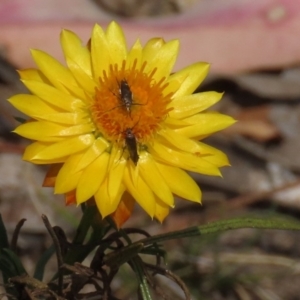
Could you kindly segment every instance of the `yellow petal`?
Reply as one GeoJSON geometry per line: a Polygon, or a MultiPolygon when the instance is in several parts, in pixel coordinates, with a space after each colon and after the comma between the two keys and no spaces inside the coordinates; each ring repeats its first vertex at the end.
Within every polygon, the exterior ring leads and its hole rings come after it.
{"type": "MultiPolygon", "coordinates": [[[[81,40],[76,34],[71,31],[67,30],[63,30],[61,33],[61,43],[65,58],[67,62],[76,62],[76,68],[78,67],[90,78],[92,78],[91,61],[91,57],[90,52],[87,48],[87,47],[82,45],[82,41],[81,40]]],[[[68,65],[71,71],[72,71],[72,64],[68,65]]]]}
{"type": "Polygon", "coordinates": [[[198,143],[197,141],[190,139],[185,136],[178,133],[173,130],[166,128],[159,131],[159,135],[166,141],[167,141],[173,146],[180,150],[187,152],[192,153],[200,152],[201,148],[198,143]]]}
{"type": "MultiPolygon", "coordinates": [[[[87,122],[88,118],[87,114],[84,113],[79,111],[78,113],[53,113],[45,114],[41,116],[37,116],[36,119],[39,120],[50,121],[56,123],[58,123],[68,125],[79,125],[87,122]]],[[[93,127],[91,127],[91,130],[93,130],[93,127]]]]}
{"type": "Polygon", "coordinates": [[[9,99],[8,100],[15,108],[27,115],[33,118],[36,118],[41,115],[48,114],[53,114],[57,113],[61,111],[60,109],[49,105],[38,97],[34,95],[24,94],[18,94],[14,96],[13,96],[9,99]]]}
{"type": "Polygon", "coordinates": [[[35,153],[35,156],[31,157],[30,160],[31,161],[47,159],[49,160],[52,159],[58,159],[63,157],[68,156],[81,151],[87,148],[94,143],[94,135],[90,134],[86,134],[86,135],[79,136],[77,137],[67,138],[62,141],[57,143],[51,144],[47,147],[46,147],[38,153],[35,153]]]}
{"type": "MultiPolygon", "coordinates": [[[[69,58],[68,57],[67,62],[67,63],[71,70],[78,83],[78,84],[84,92],[89,94],[89,95],[93,96],[95,92],[95,89],[97,86],[96,82],[84,72],[84,70],[76,63],[78,62],[73,60],[69,58]]],[[[85,96],[86,95],[80,95],[83,100],[84,100],[85,96]]],[[[70,90],[74,90],[72,89],[75,88],[70,86],[70,90]]]]}
{"type": "Polygon", "coordinates": [[[89,118],[88,114],[80,111],[76,112],[69,113],[63,112],[57,107],[50,105],[44,101],[40,98],[34,95],[23,94],[19,94],[12,97],[8,100],[12,105],[20,111],[34,119],[42,121],[49,121],[63,124],[72,125],[78,124],[85,123],[89,118]]]}
{"type": "Polygon", "coordinates": [[[199,154],[202,155],[204,155],[203,159],[219,167],[226,166],[230,166],[227,155],[225,154],[221,151],[215,148],[204,143],[198,142],[200,150],[199,149],[199,154]]]}
{"type": "Polygon", "coordinates": [[[175,128],[186,126],[189,125],[188,123],[183,120],[177,119],[172,118],[168,116],[165,120],[164,123],[169,126],[168,127],[176,129],[175,128]]]}
{"type": "Polygon", "coordinates": [[[92,67],[93,75],[95,79],[96,82],[98,82],[99,78],[103,76],[103,71],[108,71],[108,67],[111,62],[110,59],[109,51],[110,51],[108,42],[107,41],[106,36],[102,28],[97,24],[96,24],[93,29],[91,40],[91,49],[92,67]]]}
{"type": "Polygon", "coordinates": [[[83,102],[80,100],[51,86],[47,84],[41,82],[24,80],[23,82],[25,85],[31,92],[45,101],[50,104],[53,105],[62,110],[69,111],[69,112],[76,111],[83,106],[83,102]]]}
{"type": "Polygon", "coordinates": [[[48,158],[40,159],[34,158],[42,151],[43,151],[53,143],[39,142],[35,142],[26,147],[26,148],[23,155],[23,160],[33,162],[31,163],[40,164],[51,164],[65,162],[66,158],[64,156],[56,158],[48,158]]]}
{"type": "Polygon", "coordinates": [[[155,52],[160,50],[165,43],[163,39],[161,38],[153,38],[149,40],[148,40],[142,50],[142,59],[145,61],[151,60],[151,57],[155,52]]]}
{"type": "Polygon", "coordinates": [[[121,65],[123,60],[125,60],[127,55],[127,51],[126,42],[122,28],[115,22],[113,20],[108,26],[106,31],[106,35],[109,46],[109,52],[110,56],[114,61],[115,64],[121,65]]]}
{"type": "MultiPolygon", "coordinates": [[[[193,154],[203,158],[203,160],[207,161],[214,165],[218,167],[226,166],[230,165],[227,156],[222,152],[213,147],[209,146],[205,144],[192,139],[187,138],[177,133],[172,130],[166,128],[160,131],[158,137],[160,136],[162,144],[167,145],[168,142],[170,147],[174,147],[180,150],[193,154]]],[[[159,139],[156,140],[159,141],[159,139]]]]}
{"type": "Polygon", "coordinates": [[[109,159],[109,154],[105,152],[97,158],[88,166],[84,169],[80,178],[77,186],[76,193],[77,204],[81,204],[93,196],[97,191],[107,175],[108,170],[107,170],[109,159]]]}
{"type": "Polygon", "coordinates": [[[155,216],[155,217],[161,224],[165,218],[169,213],[170,209],[171,208],[159,199],[157,197],[156,201],[155,216]]]}
{"type": "Polygon", "coordinates": [[[151,217],[153,217],[155,213],[155,198],[153,192],[143,180],[141,177],[137,177],[137,182],[136,186],[132,180],[133,176],[130,173],[131,169],[127,166],[125,169],[124,176],[124,183],[126,187],[126,188],[139,204],[150,216],[151,217]]]}
{"type": "Polygon", "coordinates": [[[191,138],[195,138],[201,136],[206,136],[221,130],[228,127],[236,122],[232,117],[226,115],[215,113],[201,113],[185,119],[183,120],[191,124],[191,126],[187,126],[182,128],[175,129],[176,132],[187,137],[191,138]]]}
{"type": "Polygon", "coordinates": [[[142,52],[143,50],[139,38],[132,47],[128,54],[127,59],[127,64],[129,68],[132,67],[133,64],[136,60],[137,65],[136,66],[138,69],[141,65],[142,56],[142,52]]]}
{"type": "Polygon", "coordinates": [[[65,128],[59,132],[58,131],[58,136],[67,137],[76,135],[80,135],[93,132],[95,129],[94,125],[91,123],[82,123],[84,124],[80,124],[72,126],[65,126],[65,128]]]}
{"type": "Polygon", "coordinates": [[[150,155],[145,151],[140,154],[139,165],[140,174],[145,182],[149,187],[156,195],[158,198],[166,204],[172,207],[174,206],[174,198],[169,188],[164,179],[160,174],[151,155],[150,155]]]}
{"type": "Polygon", "coordinates": [[[222,93],[212,92],[205,92],[179,97],[175,99],[168,105],[174,109],[169,112],[169,117],[180,119],[189,117],[201,112],[205,110],[213,105],[219,101],[222,97],[222,93]]]}
{"type": "Polygon", "coordinates": [[[123,149],[120,149],[114,146],[111,152],[109,165],[108,184],[108,192],[111,198],[115,198],[116,197],[116,193],[119,189],[119,187],[122,182],[124,172],[127,162],[125,158],[121,157],[123,149]]]}
{"type": "Polygon", "coordinates": [[[85,152],[81,154],[81,158],[78,162],[74,171],[77,172],[85,168],[90,164],[98,157],[109,147],[109,143],[106,140],[102,138],[97,138],[93,143],[85,152]]]}
{"type": "Polygon", "coordinates": [[[58,89],[62,91],[67,92],[66,86],[77,86],[76,82],[69,69],[65,67],[50,55],[40,50],[33,49],[31,52],[33,58],[40,70],[54,86],[58,89]]]}
{"type": "Polygon", "coordinates": [[[49,82],[46,78],[42,73],[42,72],[36,69],[33,69],[29,68],[31,69],[18,70],[19,75],[22,80],[30,80],[44,82],[50,83],[49,82]]]}
{"type": "Polygon", "coordinates": [[[209,70],[209,64],[203,62],[199,62],[185,68],[180,71],[173,74],[168,78],[169,86],[165,88],[165,93],[174,92],[174,87],[179,87],[175,91],[173,98],[179,97],[192,94],[201,83],[207,75],[209,70]]]}
{"type": "Polygon", "coordinates": [[[76,189],[77,186],[82,173],[82,171],[78,172],[73,171],[76,165],[80,158],[80,155],[71,155],[66,161],[61,168],[56,178],[55,187],[54,191],[59,194],[63,194],[71,191],[76,189]]]}
{"type": "Polygon", "coordinates": [[[95,197],[96,204],[103,218],[112,213],[116,210],[118,206],[125,189],[123,185],[119,185],[119,188],[116,194],[115,198],[111,198],[108,192],[108,186],[107,177],[102,183],[100,186],[99,190],[97,192],[94,197],[95,197]]]}
{"type": "Polygon", "coordinates": [[[157,142],[152,143],[154,144],[149,145],[150,153],[159,161],[161,161],[173,166],[181,168],[187,170],[204,174],[216,176],[220,176],[220,172],[218,168],[214,165],[206,161],[201,157],[187,153],[182,152],[174,150],[161,144],[157,142]]]}
{"type": "Polygon", "coordinates": [[[178,53],[179,47],[179,42],[178,40],[174,40],[163,44],[162,47],[154,52],[150,53],[145,54],[143,58],[147,63],[145,71],[147,71],[151,73],[153,69],[157,68],[157,69],[153,77],[156,81],[162,80],[160,79],[164,77],[166,77],[167,78],[172,71],[174,64],[175,64],[178,53]]]}
{"type": "Polygon", "coordinates": [[[59,139],[54,139],[57,137],[61,138],[62,137],[66,137],[83,134],[93,132],[93,127],[89,124],[83,124],[72,126],[66,126],[54,123],[47,122],[43,121],[39,121],[37,122],[29,122],[21,125],[14,130],[18,134],[29,139],[43,141],[50,141],[61,140],[59,139]]]}
{"type": "Polygon", "coordinates": [[[195,181],[184,171],[176,167],[173,167],[162,163],[156,162],[156,165],[164,179],[173,193],[183,198],[191,201],[201,203],[201,191],[199,187],[195,181]]]}
{"type": "Polygon", "coordinates": [[[91,67],[91,57],[90,52],[86,46],[82,46],[82,42],[77,36],[77,35],[72,32],[67,30],[63,30],[61,34],[61,43],[64,53],[67,64],[70,70],[78,83],[84,91],[90,94],[94,94],[95,88],[97,85],[93,78],[91,67]]]}
{"type": "Polygon", "coordinates": [[[26,138],[39,141],[48,142],[57,142],[62,140],[62,138],[54,135],[55,131],[62,130],[63,127],[60,125],[52,123],[36,122],[30,122],[22,124],[15,129],[14,132],[26,138]]]}

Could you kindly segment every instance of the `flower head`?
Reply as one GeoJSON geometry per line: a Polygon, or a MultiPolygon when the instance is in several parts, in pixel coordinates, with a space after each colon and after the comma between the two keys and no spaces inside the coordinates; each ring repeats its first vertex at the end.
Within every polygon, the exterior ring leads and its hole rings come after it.
{"type": "Polygon", "coordinates": [[[198,186],[184,170],[218,176],[220,167],[228,165],[227,156],[220,151],[203,143],[200,140],[232,124],[234,120],[228,116],[207,111],[205,110],[220,100],[222,95],[215,92],[207,92],[192,94],[208,73],[209,66],[205,63],[197,63],[173,74],[171,73],[178,53],[179,44],[177,40],[166,42],[159,38],[149,40],[143,48],[138,39],[130,50],[127,49],[123,32],[117,23],[111,22],[105,32],[98,24],[94,26],[90,41],[84,47],[78,36],[67,30],[61,32],[61,43],[65,58],[66,67],[41,50],[32,50],[32,56],[38,68],[20,71],[21,80],[33,95],[19,94],[9,99],[10,103],[30,117],[29,121],[16,128],[15,133],[35,141],[25,149],[23,159],[38,164],[48,164],[52,165],[43,185],[55,187],[55,193],[65,194],[67,203],[82,203],[93,198],[103,218],[112,214],[119,226],[129,217],[135,201],[151,216],[161,221],[168,215],[170,207],[174,207],[174,195],[196,202],[201,202],[201,192],[198,186]]]}

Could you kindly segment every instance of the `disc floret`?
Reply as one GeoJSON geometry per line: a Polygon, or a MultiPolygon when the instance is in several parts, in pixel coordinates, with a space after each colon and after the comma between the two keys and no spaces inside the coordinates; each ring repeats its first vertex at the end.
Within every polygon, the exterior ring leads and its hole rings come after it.
{"type": "Polygon", "coordinates": [[[124,144],[127,129],[131,128],[139,143],[144,144],[150,141],[151,139],[160,128],[161,124],[164,120],[169,112],[173,108],[167,107],[171,100],[171,94],[165,95],[164,90],[168,85],[163,77],[158,83],[153,79],[156,69],[149,73],[145,73],[146,62],[144,62],[140,68],[137,68],[137,62],[135,61],[130,69],[126,67],[126,63],[124,60],[120,68],[117,64],[109,66],[109,72],[103,72],[103,76],[99,80],[99,85],[96,90],[94,102],[91,108],[93,119],[99,132],[108,140],[112,142],[120,142],[124,144]],[[132,94],[132,101],[129,112],[122,100],[121,89],[121,82],[126,82],[132,94]]]}

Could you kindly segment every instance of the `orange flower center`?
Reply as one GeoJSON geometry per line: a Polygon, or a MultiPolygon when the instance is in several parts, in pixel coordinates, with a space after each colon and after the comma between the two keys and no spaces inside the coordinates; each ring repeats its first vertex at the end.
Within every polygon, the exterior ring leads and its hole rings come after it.
{"type": "Polygon", "coordinates": [[[95,95],[94,102],[91,109],[93,119],[99,132],[108,140],[114,142],[118,142],[123,145],[126,138],[126,134],[129,132],[133,134],[139,144],[143,144],[149,141],[157,131],[166,117],[168,112],[173,109],[167,107],[171,100],[172,94],[164,95],[163,91],[168,84],[163,77],[158,83],[152,78],[156,71],[156,68],[150,73],[145,73],[146,62],[144,62],[141,68],[137,68],[137,62],[135,61],[131,68],[126,68],[126,63],[124,60],[120,68],[116,65],[110,65],[108,74],[104,71],[95,95]]]}

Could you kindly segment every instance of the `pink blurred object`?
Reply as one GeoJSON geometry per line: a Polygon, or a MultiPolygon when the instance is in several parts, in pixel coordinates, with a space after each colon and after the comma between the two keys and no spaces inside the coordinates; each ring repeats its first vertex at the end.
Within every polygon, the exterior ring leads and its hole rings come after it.
{"type": "Polygon", "coordinates": [[[7,50],[8,57],[20,68],[34,67],[28,48],[35,48],[44,50],[62,61],[63,57],[59,43],[59,32],[64,28],[74,31],[81,37],[84,43],[88,40],[93,25],[96,21],[105,27],[113,18],[123,26],[129,46],[139,37],[144,44],[149,38],[159,36],[167,40],[176,38],[180,39],[181,45],[178,62],[175,67],[176,70],[198,61],[206,61],[212,64],[212,72],[227,74],[260,69],[272,69],[288,67],[300,63],[300,44],[299,40],[300,26],[300,0],[204,0],[200,1],[182,14],[160,18],[126,19],[115,18],[102,11],[91,1],[73,0],[26,0],[0,0],[0,42],[7,50]]]}

